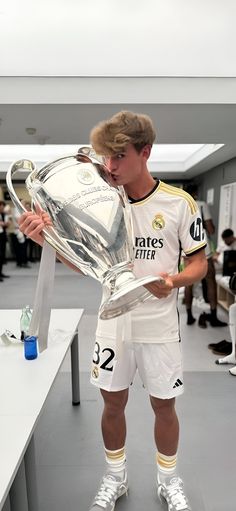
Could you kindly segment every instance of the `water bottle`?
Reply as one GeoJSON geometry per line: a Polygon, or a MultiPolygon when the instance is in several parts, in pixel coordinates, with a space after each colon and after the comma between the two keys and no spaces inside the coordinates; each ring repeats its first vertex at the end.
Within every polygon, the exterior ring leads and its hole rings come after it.
{"type": "Polygon", "coordinates": [[[32,312],[28,304],[22,310],[20,321],[21,339],[23,342],[26,336],[28,336],[29,332],[29,328],[31,320],[32,314],[32,312]]]}
{"type": "Polygon", "coordinates": [[[35,336],[26,336],[24,339],[24,353],[25,357],[27,360],[31,360],[36,359],[38,355],[37,342],[37,337],[35,336]]]}

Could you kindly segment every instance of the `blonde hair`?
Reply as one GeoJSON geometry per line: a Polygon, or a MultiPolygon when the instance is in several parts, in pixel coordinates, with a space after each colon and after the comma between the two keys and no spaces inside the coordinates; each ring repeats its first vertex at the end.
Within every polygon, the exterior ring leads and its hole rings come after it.
{"type": "Polygon", "coordinates": [[[135,148],[137,152],[140,152],[144,146],[148,144],[152,145],[155,139],[156,135],[152,121],[149,116],[142,114],[138,114],[128,111],[121,111],[109,119],[101,122],[92,129],[90,136],[90,142],[96,153],[102,155],[108,155],[106,156],[117,154],[123,151],[128,144],[132,144],[135,148]]]}

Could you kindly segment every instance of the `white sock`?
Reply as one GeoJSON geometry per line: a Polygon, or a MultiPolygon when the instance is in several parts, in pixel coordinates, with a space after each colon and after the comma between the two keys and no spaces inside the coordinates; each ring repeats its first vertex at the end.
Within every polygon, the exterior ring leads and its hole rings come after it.
{"type": "Polygon", "coordinates": [[[176,454],[172,456],[168,456],[159,452],[157,454],[157,478],[159,483],[168,484],[171,478],[176,476],[177,454],[176,454]]]}
{"type": "Polygon", "coordinates": [[[121,479],[122,481],[125,479],[126,473],[126,462],[125,449],[123,446],[123,448],[116,450],[109,450],[105,448],[105,456],[107,467],[107,473],[112,474],[117,477],[121,479]]]}

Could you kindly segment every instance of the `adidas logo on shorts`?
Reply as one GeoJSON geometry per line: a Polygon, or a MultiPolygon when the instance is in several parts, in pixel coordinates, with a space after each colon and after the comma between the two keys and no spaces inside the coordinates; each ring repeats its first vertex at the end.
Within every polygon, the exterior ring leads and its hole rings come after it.
{"type": "Polygon", "coordinates": [[[179,379],[177,379],[173,387],[174,388],[178,387],[183,385],[183,382],[179,379]]]}

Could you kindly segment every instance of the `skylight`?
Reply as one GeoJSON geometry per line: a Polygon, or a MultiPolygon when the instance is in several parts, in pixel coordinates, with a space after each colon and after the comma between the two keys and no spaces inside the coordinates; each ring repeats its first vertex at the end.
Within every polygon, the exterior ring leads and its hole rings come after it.
{"type": "MultiPolygon", "coordinates": [[[[206,158],[211,154],[220,149],[225,144],[154,144],[152,148],[151,154],[148,162],[148,166],[151,172],[185,172],[198,163],[206,158]]],[[[69,145],[4,145],[0,146],[0,158],[1,170],[7,170],[11,163],[19,159],[29,159],[41,166],[45,163],[66,155],[72,155],[78,152],[79,147],[87,144],[69,145]]]]}

